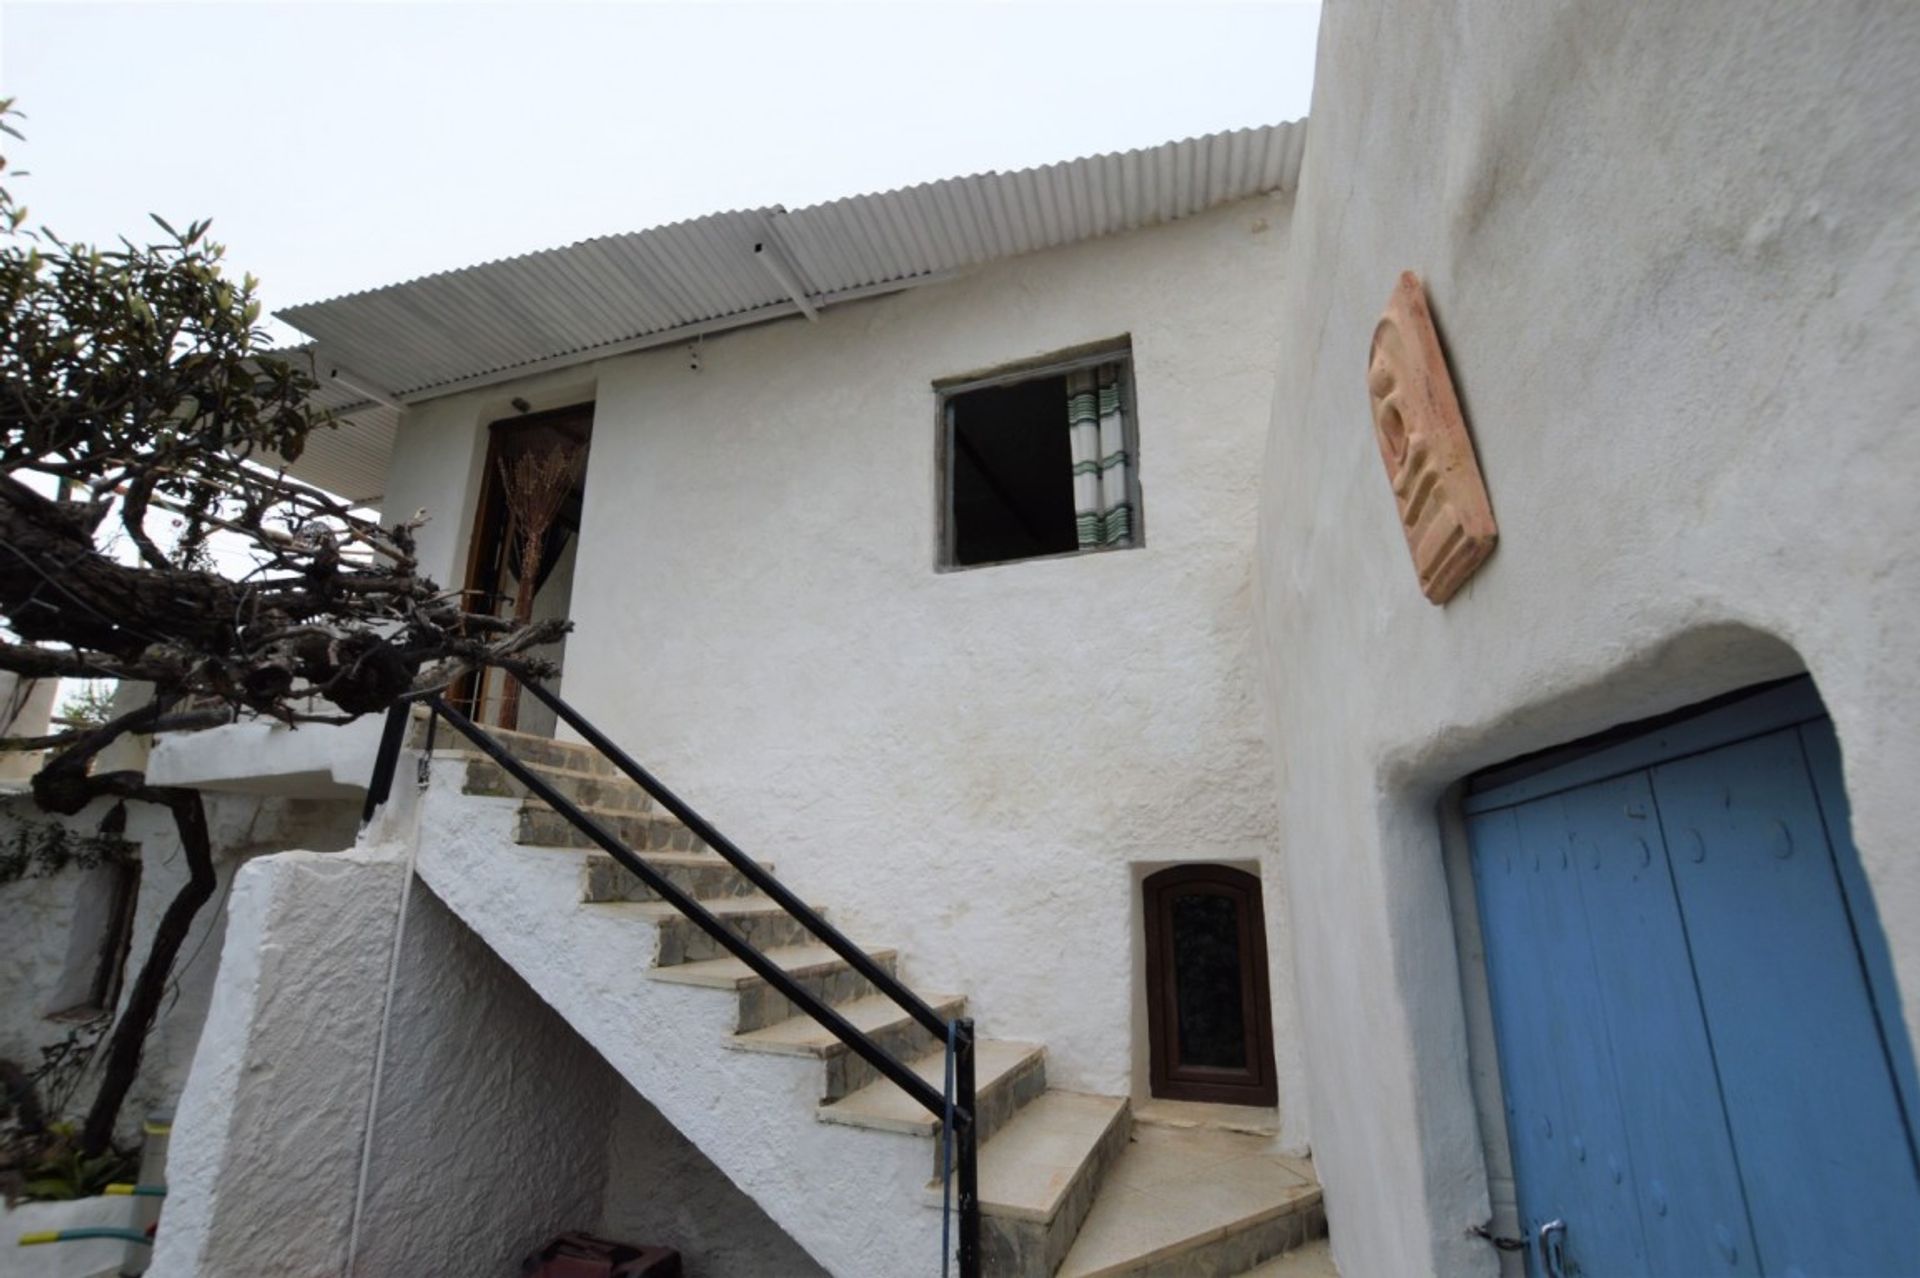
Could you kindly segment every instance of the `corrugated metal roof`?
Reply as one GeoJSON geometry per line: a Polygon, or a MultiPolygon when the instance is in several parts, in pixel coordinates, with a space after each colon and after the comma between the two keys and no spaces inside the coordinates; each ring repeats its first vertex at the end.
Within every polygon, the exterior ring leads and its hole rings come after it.
{"type": "Polygon", "coordinates": [[[372,403],[357,393],[335,386],[325,387],[316,400],[337,413],[335,427],[310,432],[300,458],[288,471],[303,481],[361,505],[377,508],[383,495],[400,412],[390,406],[372,403]],[[328,403],[329,398],[347,401],[343,403],[328,403]]]}
{"type": "MultiPolygon", "coordinates": [[[[1292,187],[1298,175],[1305,121],[1221,133],[1006,173],[992,172],[837,200],[791,211],[776,207],[727,212],[470,267],[281,311],[278,317],[314,338],[327,363],[383,408],[545,368],[802,313],[779,276],[792,279],[813,308],[919,285],[988,261],[1173,220],[1236,200],[1292,187]]],[[[315,440],[315,463],[327,456],[328,441],[315,440]]]]}
{"type": "MultiPolygon", "coordinates": [[[[300,457],[285,468],[294,478],[364,506],[378,507],[382,498],[400,412],[396,407],[373,400],[360,390],[342,382],[326,365],[315,362],[312,369],[321,383],[310,402],[334,414],[334,426],[310,432],[300,457]]],[[[273,354],[305,367],[316,351],[309,344],[274,350],[273,354]]]]}

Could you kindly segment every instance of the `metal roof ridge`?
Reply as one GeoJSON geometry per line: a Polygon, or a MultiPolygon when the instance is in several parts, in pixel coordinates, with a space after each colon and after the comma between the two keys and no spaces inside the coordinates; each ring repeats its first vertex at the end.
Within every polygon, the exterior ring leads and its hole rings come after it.
{"type": "Polygon", "coordinates": [[[559,245],[496,257],[276,309],[273,315],[296,328],[301,327],[293,316],[343,302],[394,292],[432,281],[565,253],[590,245],[613,242],[732,217],[755,215],[763,218],[786,217],[990,179],[1018,179],[1026,176],[1057,173],[1073,166],[1102,161],[1123,161],[1185,146],[1208,143],[1240,135],[1252,135],[1305,124],[1306,116],[1292,120],[1220,130],[1130,148],[1097,152],[1015,169],[990,169],[846,195],[794,208],[778,203],[714,211],[631,230],[587,237],[559,245]]]}
{"type": "Polygon", "coordinates": [[[906,193],[929,190],[954,184],[998,178],[1017,178],[1025,175],[1050,173],[1097,161],[1128,159],[1183,146],[1241,135],[1252,135],[1304,124],[1307,117],[1265,124],[1244,126],[1165,140],[1158,143],[1115,150],[1094,152],[1014,169],[990,169],[911,183],[900,186],[850,194],[791,209],[776,204],[760,211],[788,216],[906,193]]]}
{"type": "Polygon", "coordinates": [[[719,219],[754,214],[765,216],[774,212],[785,212],[777,206],[755,206],[744,208],[717,210],[633,230],[606,233],[520,253],[512,253],[368,287],[295,304],[275,311],[274,316],[290,323],[289,315],[352,300],[412,287],[424,283],[495,267],[569,252],[584,246],[616,241],[719,219]]]}

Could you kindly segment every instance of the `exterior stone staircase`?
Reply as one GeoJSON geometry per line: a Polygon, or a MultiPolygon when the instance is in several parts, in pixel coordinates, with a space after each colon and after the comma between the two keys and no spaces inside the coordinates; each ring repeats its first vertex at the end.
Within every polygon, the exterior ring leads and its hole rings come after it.
{"type": "MultiPolygon", "coordinates": [[[[548,807],[528,797],[492,759],[449,744],[442,727],[430,785],[419,806],[419,876],[717,1165],[830,1271],[853,1278],[939,1271],[939,1122],[548,807]]],[[[1234,1133],[1138,1140],[1129,1100],[1049,1088],[1044,1046],[981,1038],[976,1047],[983,1247],[989,1275],[1224,1275],[1242,1272],[1324,1233],[1319,1190],[1308,1163],[1274,1156],[1270,1140],[1234,1133]],[[1187,1207],[1165,1210],[1156,1175],[1186,1197],[1187,1207]],[[1219,1168],[1220,1192],[1204,1193],[1210,1166],[1219,1168]],[[1158,1233],[1142,1224],[1162,1204],[1158,1233]]],[[[587,746],[496,732],[522,760],[795,978],[940,1089],[944,1073],[943,1045],[607,763],[587,746]]],[[[964,994],[921,994],[944,1017],[963,1013],[964,994]]],[[[890,973],[899,969],[893,948],[860,945],[890,973]]]]}

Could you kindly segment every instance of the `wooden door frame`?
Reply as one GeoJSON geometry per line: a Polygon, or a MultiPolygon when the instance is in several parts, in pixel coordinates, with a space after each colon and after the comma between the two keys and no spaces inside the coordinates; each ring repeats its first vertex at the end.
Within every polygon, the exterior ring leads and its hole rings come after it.
{"type": "MultiPolygon", "coordinates": [[[[507,521],[498,473],[501,460],[513,436],[558,427],[564,432],[577,421],[580,444],[590,449],[595,403],[586,402],[489,422],[487,444],[469,536],[462,599],[467,611],[484,611],[495,606],[491,597],[496,593],[488,578],[497,582],[502,568],[501,556],[505,548],[507,521]]],[[[484,706],[489,671],[484,669],[463,674],[451,687],[447,701],[477,721],[484,706]]]]}
{"type": "Polygon", "coordinates": [[[1170,867],[1148,876],[1142,883],[1145,928],[1150,1092],[1155,1098],[1271,1107],[1278,1103],[1263,905],[1259,878],[1250,872],[1216,864],[1190,864],[1170,867]],[[1237,903],[1243,1027],[1248,1065],[1244,1071],[1185,1065],[1179,1061],[1177,992],[1172,977],[1173,945],[1170,926],[1170,904],[1183,888],[1199,887],[1206,894],[1228,897],[1237,903]]]}

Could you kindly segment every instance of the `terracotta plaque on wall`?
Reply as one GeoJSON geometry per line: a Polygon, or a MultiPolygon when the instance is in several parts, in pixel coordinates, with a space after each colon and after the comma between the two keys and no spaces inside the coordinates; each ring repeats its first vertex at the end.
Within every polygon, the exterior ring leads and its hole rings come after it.
{"type": "Polygon", "coordinates": [[[1488,497],[1419,277],[1404,271],[1373,334],[1367,381],[1377,439],[1422,592],[1435,604],[1445,604],[1492,552],[1498,534],[1488,497]]]}

